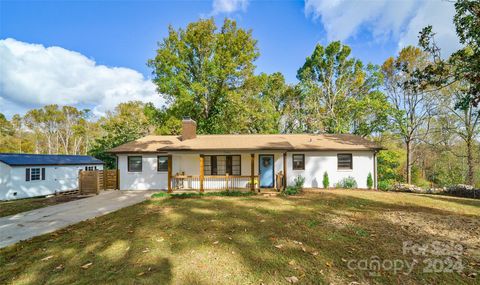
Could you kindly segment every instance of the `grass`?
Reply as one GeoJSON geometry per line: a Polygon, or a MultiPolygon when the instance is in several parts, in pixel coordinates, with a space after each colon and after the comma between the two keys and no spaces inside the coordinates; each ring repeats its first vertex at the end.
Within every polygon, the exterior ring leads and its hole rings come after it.
{"type": "Polygon", "coordinates": [[[315,193],[307,192],[297,196],[285,197],[244,196],[240,197],[208,196],[189,199],[173,199],[169,196],[152,199],[143,203],[36,238],[0,250],[0,284],[243,284],[287,284],[287,278],[294,276],[299,279],[298,284],[347,284],[354,281],[363,284],[478,284],[480,277],[472,275],[480,270],[480,202],[467,199],[400,193],[348,190],[323,190],[315,193]],[[402,244],[405,240],[425,244],[437,241],[447,241],[462,245],[464,250],[460,258],[465,267],[462,273],[423,273],[424,261],[432,255],[420,256],[402,252],[402,244]],[[349,260],[369,259],[372,255],[384,260],[400,259],[410,261],[416,259],[419,263],[410,274],[385,270],[371,274],[367,271],[348,268],[349,260]]]}
{"type": "Polygon", "coordinates": [[[54,196],[52,197],[30,198],[0,202],[0,217],[6,217],[4,216],[14,215],[19,213],[57,204],[77,199],[79,198],[75,196],[54,196]]]}

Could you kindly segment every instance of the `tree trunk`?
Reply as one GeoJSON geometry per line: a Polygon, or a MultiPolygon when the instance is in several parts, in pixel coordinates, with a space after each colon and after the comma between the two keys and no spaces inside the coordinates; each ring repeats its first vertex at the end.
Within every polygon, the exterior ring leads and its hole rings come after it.
{"type": "Polygon", "coordinates": [[[474,186],[474,169],[473,152],[472,148],[473,148],[472,138],[470,137],[469,137],[466,142],[467,148],[467,163],[468,167],[467,180],[467,184],[474,186]]]}
{"type": "Polygon", "coordinates": [[[406,179],[408,184],[411,184],[411,173],[412,167],[411,163],[412,159],[411,154],[411,142],[408,140],[406,143],[407,160],[406,165],[406,169],[407,179],[406,179]]]}

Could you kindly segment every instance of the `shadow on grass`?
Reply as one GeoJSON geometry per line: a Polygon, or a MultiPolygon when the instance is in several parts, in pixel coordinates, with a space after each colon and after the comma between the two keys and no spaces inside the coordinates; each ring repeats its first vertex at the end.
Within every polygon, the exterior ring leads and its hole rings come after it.
{"type": "MultiPolygon", "coordinates": [[[[23,243],[0,250],[0,266],[5,269],[0,275],[0,283],[48,283],[54,284],[77,283],[87,284],[91,283],[192,284],[241,284],[262,282],[268,284],[286,283],[286,276],[298,276],[303,284],[347,283],[351,281],[389,283],[466,283],[464,277],[458,274],[440,275],[424,275],[418,267],[409,275],[395,275],[391,272],[382,272],[382,276],[372,277],[365,271],[352,271],[347,268],[345,260],[367,258],[374,256],[385,258],[414,258],[402,255],[402,242],[407,240],[426,241],[436,238],[421,233],[413,234],[400,225],[385,221],[374,215],[379,211],[387,211],[392,208],[392,204],[364,199],[324,193],[287,198],[243,197],[237,198],[165,199],[148,201],[99,218],[72,226],[51,235],[45,235],[23,243]],[[92,262],[86,270],[81,266],[92,262]],[[46,260],[41,260],[49,256],[54,256],[46,260]]],[[[432,213],[431,209],[420,207],[394,206],[400,210],[432,213]]],[[[446,214],[437,209],[436,214],[446,214]]]]}
{"type": "Polygon", "coordinates": [[[480,200],[471,198],[456,197],[452,196],[444,195],[433,195],[429,194],[431,195],[421,195],[421,196],[436,200],[443,201],[465,205],[469,206],[480,207],[480,200]]]}

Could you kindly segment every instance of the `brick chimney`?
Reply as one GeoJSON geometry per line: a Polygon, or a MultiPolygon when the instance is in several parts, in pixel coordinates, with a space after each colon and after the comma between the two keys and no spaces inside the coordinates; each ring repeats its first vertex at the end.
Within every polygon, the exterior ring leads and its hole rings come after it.
{"type": "Polygon", "coordinates": [[[196,138],[196,122],[189,117],[184,117],[182,121],[182,130],[181,139],[182,141],[196,138]]]}

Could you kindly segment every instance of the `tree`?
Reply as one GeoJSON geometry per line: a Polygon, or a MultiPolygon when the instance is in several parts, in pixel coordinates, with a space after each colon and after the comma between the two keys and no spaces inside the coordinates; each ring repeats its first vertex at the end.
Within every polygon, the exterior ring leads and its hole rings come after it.
{"type": "Polygon", "coordinates": [[[476,139],[480,133],[480,106],[476,105],[471,101],[467,101],[466,104],[457,105],[465,97],[465,93],[470,91],[468,82],[459,82],[443,88],[442,92],[439,92],[440,110],[439,114],[440,126],[446,132],[441,132],[440,140],[442,140],[443,144],[448,146],[449,151],[460,157],[466,157],[468,168],[466,179],[466,184],[474,185],[475,164],[476,165],[474,156],[476,143],[476,139]],[[466,155],[458,154],[450,144],[456,144],[455,138],[459,138],[465,143],[466,149],[466,155]],[[454,135],[452,140],[450,134],[454,135]]]}
{"type": "Polygon", "coordinates": [[[29,110],[22,120],[18,117],[16,118],[18,127],[17,130],[21,129],[23,124],[31,134],[33,133],[35,144],[35,153],[44,153],[55,154],[59,153],[68,154],[78,154],[87,152],[87,147],[91,142],[94,130],[95,123],[87,121],[89,114],[89,110],[80,110],[71,106],[62,106],[61,108],[57,105],[47,105],[41,108],[29,110]]]}
{"type": "Polygon", "coordinates": [[[278,133],[284,131],[284,124],[281,119],[286,115],[287,111],[288,97],[293,87],[285,83],[285,77],[280,73],[274,73],[270,75],[262,73],[260,75],[250,77],[246,81],[243,87],[245,100],[242,113],[243,117],[242,119],[245,123],[245,127],[239,132],[246,133],[278,133]]]}
{"type": "Polygon", "coordinates": [[[13,126],[6,118],[1,112],[0,114],[0,135],[2,136],[13,135],[14,131],[13,126]]]}
{"type": "Polygon", "coordinates": [[[136,101],[131,102],[122,103],[117,106],[113,112],[108,112],[106,118],[102,118],[100,121],[100,125],[103,130],[103,135],[95,140],[94,144],[88,153],[105,162],[105,166],[110,169],[115,168],[115,157],[106,152],[110,149],[125,143],[135,140],[153,132],[153,128],[145,114],[145,106],[142,102],[136,101]]]}
{"type": "Polygon", "coordinates": [[[432,56],[432,63],[422,71],[416,71],[416,82],[412,83],[425,88],[426,85],[434,85],[440,88],[447,86],[455,82],[467,82],[470,86],[456,106],[461,105],[465,107],[471,103],[475,108],[480,102],[480,1],[476,0],[459,0],[455,2],[456,13],[454,17],[454,22],[459,40],[463,47],[446,59],[442,58],[440,48],[436,45],[435,38],[435,34],[432,26],[427,26],[420,32],[419,45],[432,56]],[[417,84],[421,82],[424,84],[417,84]]]}
{"type": "Polygon", "coordinates": [[[197,121],[198,133],[232,133],[241,132],[248,123],[243,112],[249,107],[244,105],[248,99],[242,89],[246,81],[253,76],[255,67],[253,63],[259,55],[256,42],[252,37],[251,32],[237,27],[236,21],[226,19],[221,27],[217,28],[213,19],[207,19],[189,24],[185,30],[169,27],[169,35],[159,45],[155,59],[148,60],[148,65],[153,68],[155,77],[154,81],[159,92],[166,98],[168,106],[163,112],[163,122],[167,122],[171,125],[176,125],[183,116],[188,116],[197,121]]]}
{"type": "Polygon", "coordinates": [[[434,96],[409,84],[412,78],[412,74],[414,70],[420,70],[426,66],[428,62],[428,56],[418,48],[410,46],[402,49],[396,58],[391,57],[385,61],[382,67],[384,82],[384,87],[389,100],[393,107],[394,111],[391,115],[391,127],[403,140],[405,144],[407,160],[406,165],[406,177],[407,183],[411,183],[411,174],[414,163],[413,156],[417,143],[423,140],[428,136],[430,129],[430,123],[435,111],[436,102],[434,96]]]}
{"type": "Polygon", "coordinates": [[[383,129],[387,122],[387,115],[388,103],[385,97],[378,89],[381,83],[381,74],[376,66],[370,64],[365,67],[361,61],[350,57],[351,48],[338,42],[332,42],[326,48],[318,44],[311,56],[307,57],[305,64],[298,70],[297,77],[300,81],[299,86],[303,94],[301,98],[302,111],[307,114],[304,132],[348,133],[352,133],[365,136],[383,129]]]}

